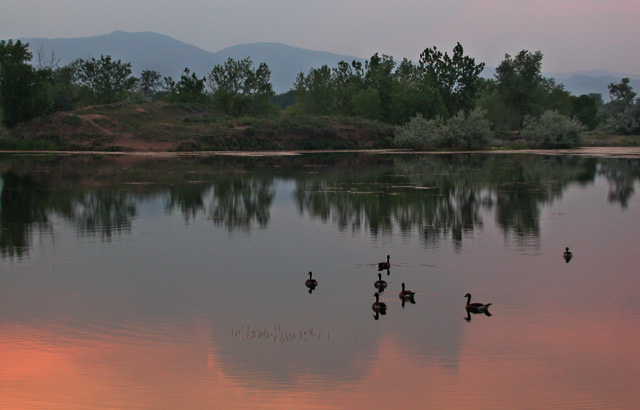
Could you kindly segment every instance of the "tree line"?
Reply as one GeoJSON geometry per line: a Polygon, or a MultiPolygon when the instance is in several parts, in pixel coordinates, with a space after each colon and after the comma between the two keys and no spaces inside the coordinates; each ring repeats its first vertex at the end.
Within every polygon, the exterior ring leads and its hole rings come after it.
{"type": "Polygon", "coordinates": [[[360,117],[396,125],[396,146],[416,148],[473,148],[485,145],[496,132],[509,133],[515,132],[537,145],[545,147],[579,146],[582,131],[597,129],[618,134],[640,134],[640,102],[626,77],[619,84],[609,84],[610,101],[605,104],[600,94],[574,96],[552,78],[545,78],[541,73],[543,53],[524,50],[512,56],[507,53],[491,79],[481,77],[485,64],[465,54],[462,44],[457,43],[450,54],[434,47],[425,49],[416,64],[406,58],[399,62],[391,56],[375,54],[363,63],[342,61],[335,67],[323,66],[299,73],[289,92],[275,96],[270,78],[272,73],[266,63],[255,64],[249,57],[241,60],[229,59],[202,77],[186,68],[177,80],[153,70],[143,70],[138,78],[132,75],[131,63],[104,56],[78,60],[59,68],[54,56],[46,63],[39,51],[37,64],[32,63],[33,55],[25,42],[0,41],[0,106],[3,124],[8,128],[50,112],[71,110],[82,106],[127,101],[163,100],[172,103],[205,104],[226,117],[293,115],[360,117]]]}

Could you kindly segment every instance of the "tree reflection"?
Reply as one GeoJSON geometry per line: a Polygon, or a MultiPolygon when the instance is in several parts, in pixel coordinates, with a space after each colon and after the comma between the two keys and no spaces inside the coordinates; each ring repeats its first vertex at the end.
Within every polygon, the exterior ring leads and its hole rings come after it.
{"type": "Polygon", "coordinates": [[[330,220],[341,230],[367,230],[373,235],[390,234],[396,226],[404,235],[417,228],[426,245],[436,247],[443,239],[451,240],[457,250],[461,247],[464,237],[483,227],[483,219],[489,211],[493,211],[498,224],[505,234],[514,234],[517,238],[538,240],[540,228],[539,223],[541,206],[559,198],[568,184],[576,182],[582,184],[594,180],[596,168],[596,160],[576,157],[544,157],[528,155],[433,155],[420,157],[399,156],[383,166],[357,174],[347,170],[340,174],[317,174],[298,181],[294,197],[301,213],[305,212],[326,222],[330,220]]]}
{"type": "Polygon", "coordinates": [[[2,174],[2,190],[0,194],[0,251],[3,256],[14,256],[21,257],[28,253],[32,235],[35,230],[43,233],[52,231],[47,212],[51,198],[51,192],[47,186],[37,181],[30,175],[19,175],[10,170],[2,174]]]}
{"type": "Polygon", "coordinates": [[[293,199],[300,213],[334,225],[341,231],[366,232],[373,236],[388,236],[398,232],[407,237],[417,233],[427,247],[437,247],[443,241],[450,241],[456,249],[461,249],[465,238],[482,229],[487,218],[494,218],[502,232],[524,241],[539,241],[541,208],[561,197],[569,184],[591,185],[598,175],[609,181],[609,201],[627,207],[634,192],[634,184],[640,177],[640,162],[636,159],[601,159],[572,156],[504,155],[499,154],[413,155],[348,155],[251,158],[173,158],[147,159],[128,156],[24,157],[0,156],[2,183],[0,195],[0,250],[4,256],[21,256],[28,252],[34,231],[40,234],[51,232],[51,216],[63,217],[81,236],[98,236],[108,241],[113,235],[129,234],[142,202],[159,200],[164,203],[165,212],[181,211],[186,223],[200,214],[229,231],[251,231],[255,225],[262,228],[268,227],[278,179],[295,181],[293,199]]]}
{"type": "Polygon", "coordinates": [[[110,239],[115,234],[129,233],[131,229],[131,222],[136,213],[136,201],[127,192],[111,189],[102,189],[88,192],[73,203],[73,213],[68,215],[80,234],[91,236],[98,235],[103,238],[110,239]]]}
{"type": "Polygon", "coordinates": [[[634,192],[634,182],[640,178],[640,162],[636,159],[618,159],[614,160],[606,159],[601,162],[598,173],[606,178],[610,182],[609,187],[608,200],[612,203],[619,203],[622,208],[627,208],[628,203],[634,192]]]}
{"type": "Polygon", "coordinates": [[[250,231],[254,220],[262,228],[266,227],[270,218],[270,208],[275,196],[275,191],[273,179],[268,177],[266,178],[254,175],[232,175],[213,182],[213,196],[209,211],[209,216],[216,225],[224,226],[230,231],[239,230],[250,231]]]}

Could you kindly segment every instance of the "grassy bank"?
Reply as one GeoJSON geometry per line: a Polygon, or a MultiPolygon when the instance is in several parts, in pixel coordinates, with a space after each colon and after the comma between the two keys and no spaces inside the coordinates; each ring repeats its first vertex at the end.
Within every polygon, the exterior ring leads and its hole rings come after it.
{"type": "Polygon", "coordinates": [[[393,127],[379,122],[353,118],[280,116],[267,118],[230,118],[217,114],[205,106],[186,104],[181,105],[156,102],[141,104],[116,104],[88,107],[69,112],[58,112],[12,129],[0,131],[0,148],[5,149],[37,149],[130,151],[153,150],[186,151],[213,150],[277,150],[348,149],[385,148],[392,145],[393,127]]]}
{"type": "MultiPolygon", "coordinates": [[[[138,104],[123,103],[85,107],[69,112],[57,112],[10,130],[0,127],[0,150],[56,150],[105,151],[220,151],[279,150],[366,149],[393,148],[394,126],[358,118],[334,117],[291,116],[283,115],[265,118],[248,117],[234,118],[223,116],[202,105],[154,102],[138,104]]],[[[640,136],[611,135],[593,131],[584,134],[584,146],[640,146],[640,136]]],[[[516,133],[502,133],[495,136],[490,146],[512,149],[526,149],[531,147],[516,133]]]]}

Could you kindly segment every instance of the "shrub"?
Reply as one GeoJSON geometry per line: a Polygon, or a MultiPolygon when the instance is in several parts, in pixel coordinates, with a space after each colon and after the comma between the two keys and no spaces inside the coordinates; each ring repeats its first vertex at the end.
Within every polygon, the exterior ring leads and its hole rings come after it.
{"type": "Polygon", "coordinates": [[[545,111],[539,119],[531,117],[525,117],[524,126],[522,133],[523,137],[534,145],[543,148],[570,148],[580,146],[582,142],[582,134],[586,128],[575,118],[569,118],[560,114],[555,111],[545,111]]]}
{"type": "Polygon", "coordinates": [[[486,117],[486,112],[476,107],[467,117],[462,110],[448,121],[444,121],[440,116],[430,120],[425,119],[420,113],[406,124],[396,127],[395,146],[402,148],[422,149],[429,148],[455,148],[474,149],[482,147],[488,143],[491,135],[490,124],[486,117]]]}
{"type": "Polygon", "coordinates": [[[634,103],[628,105],[622,109],[617,111],[613,110],[605,110],[605,120],[602,128],[607,132],[614,134],[629,135],[636,135],[640,134],[640,99],[634,103]]]}

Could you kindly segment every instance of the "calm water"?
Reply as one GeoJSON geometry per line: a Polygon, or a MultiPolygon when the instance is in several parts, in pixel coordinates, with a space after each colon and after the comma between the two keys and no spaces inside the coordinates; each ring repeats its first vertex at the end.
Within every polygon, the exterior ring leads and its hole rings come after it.
{"type": "Polygon", "coordinates": [[[640,409],[640,267],[640,160],[521,155],[392,156],[359,154],[315,155],[286,157],[147,158],[122,156],[0,156],[0,409],[392,409],[640,409]],[[392,269],[381,272],[389,285],[380,298],[389,308],[376,318],[372,309],[378,265],[390,254],[392,269]],[[465,314],[466,292],[479,302],[492,303],[490,316],[465,314]],[[416,293],[415,303],[402,304],[398,296],[402,281],[416,293]],[[310,270],[320,284],[310,294],[304,284],[310,270]],[[568,245],[575,257],[567,264],[561,254],[568,245]]]}

